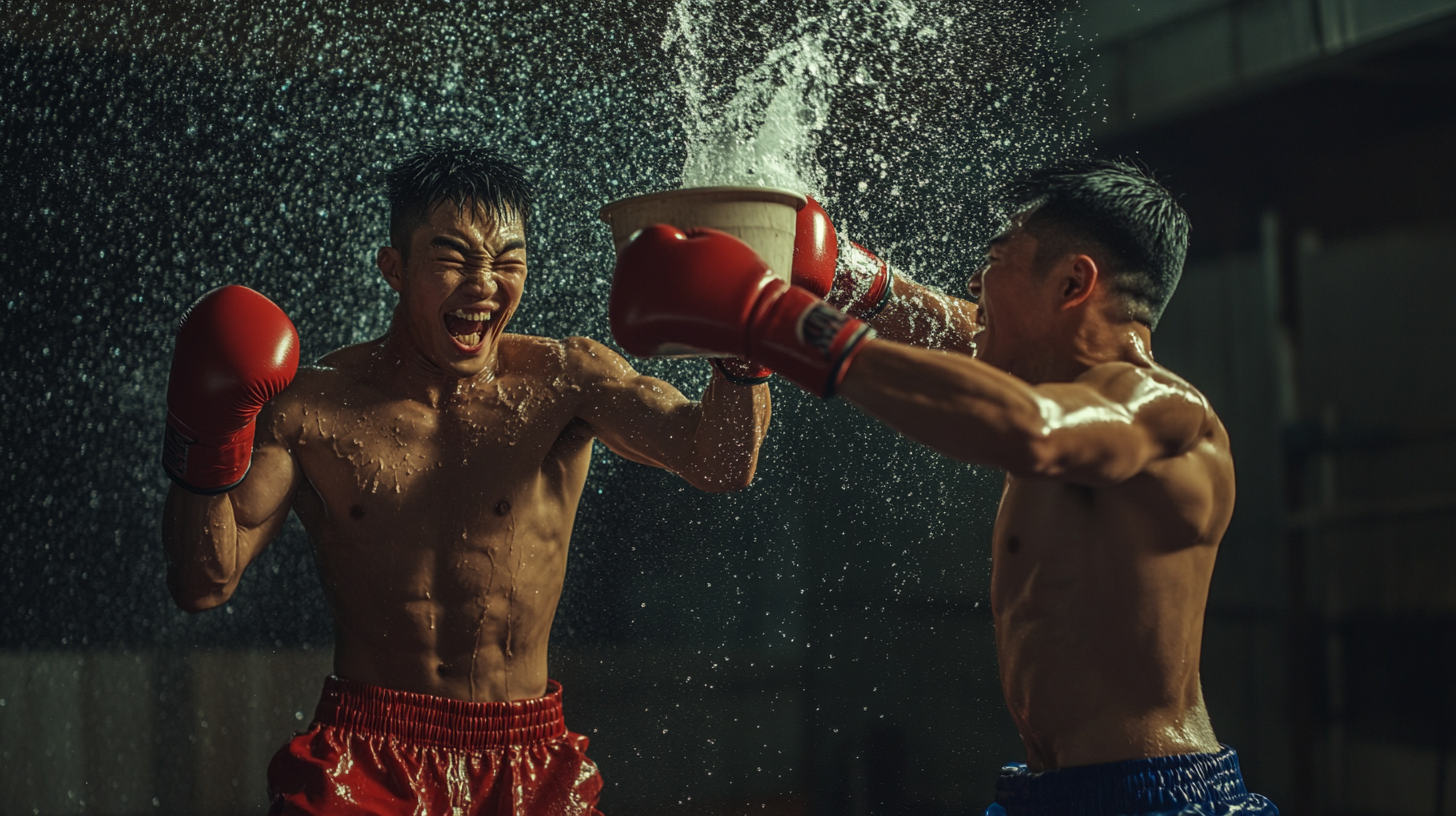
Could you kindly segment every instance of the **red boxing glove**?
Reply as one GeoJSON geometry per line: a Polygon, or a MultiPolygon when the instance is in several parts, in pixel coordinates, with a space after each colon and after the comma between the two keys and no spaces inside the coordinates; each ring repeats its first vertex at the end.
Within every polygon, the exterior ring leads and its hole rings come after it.
{"type": "Polygon", "coordinates": [[[851,359],[873,331],[862,321],[846,316],[805,289],[780,282],[749,246],[731,235],[711,229],[680,230],[660,224],[641,229],[619,252],[609,306],[609,318],[613,334],[624,349],[637,356],[706,354],[743,357],[772,369],[799,386],[826,398],[832,395],[851,359]]]}
{"type": "Polygon", "coordinates": [[[792,266],[792,283],[808,290],[821,298],[828,297],[834,285],[839,250],[835,228],[820,204],[811,196],[806,196],[807,204],[797,212],[796,230],[792,266]]]}
{"type": "Polygon", "coordinates": [[[250,466],[255,419],[262,406],[291,382],[298,367],[299,343],[297,332],[283,311],[261,294],[244,286],[230,285],[209,292],[187,309],[179,323],[167,393],[168,410],[162,464],[173,481],[192,492],[208,495],[229,491],[243,480],[250,466]]]}
{"type": "Polygon", "coordinates": [[[858,317],[869,319],[878,314],[888,302],[892,293],[893,271],[881,260],[857,243],[851,242],[841,248],[832,222],[815,198],[806,196],[808,204],[798,212],[791,282],[810,291],[858,317]]]}

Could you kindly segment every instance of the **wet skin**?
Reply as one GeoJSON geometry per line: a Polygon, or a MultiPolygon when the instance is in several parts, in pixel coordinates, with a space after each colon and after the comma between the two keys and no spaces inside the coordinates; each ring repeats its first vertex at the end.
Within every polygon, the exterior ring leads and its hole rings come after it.
{"type": "Polygon", "coordinates": [[[986,265],[969,282],[978,299],[976,357],[875,340],[852,363],[839,392],[875,418],[957,460],[1001,468],[1008,472],[994,530],[992,603],[1003,692],[1024,742],[1029,766],[1036,771],[1219,749],[1200,694],[1199,659],[1205,604],[1217,549],[1234,505],[1234,475],[1227,433],[1200,392],[1152,359],[1148,328],[1116,317],[1095,257],[1068,253],[1041,276],[1031,268],[1037,239],[1015,225],[991,244],[986,265]]]}
{"type": "Polygon", "coordinates": [[[393,247],[380,250],[379,267],[400,298],[390,331],[380,339],[336,351],[300,374],[260,415],[252,468],[242,486],[223,496],[201,497],[173,487],[163,520],[171,589],[178,604],[194,612],[214,607],[229,599],[245,570],[294,510],[310,535],[336,627],[335,672],[340,678],[461,700],[496,701],[538,697],[546,691],[548,634],[560,594],[574,517],[589,467],[593,438],[629,459],[675,471],[700,489],[725,492],[748,485],[769,420],[768,389],[732,385],[716,375],[699,402],[690,402],[666,382],[639,375],[617,354],[589,338],[557,340],[504,333],[526,279],[524,234],[520,220],[459,211],[446,202],[413,235],[408,262],[393,247]],[[473,328],[470,321],[446,322],[446,314],[462,310],[467,316],[492,315],[463,343],[449,329],[473,328]]]}

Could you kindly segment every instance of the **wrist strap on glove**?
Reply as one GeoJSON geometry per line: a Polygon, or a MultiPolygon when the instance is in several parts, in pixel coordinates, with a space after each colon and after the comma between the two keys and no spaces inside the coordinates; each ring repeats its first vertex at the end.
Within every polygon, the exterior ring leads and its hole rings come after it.
{"type": "Polygon", "coordinates": [[[772,377],[773,373],[772,369],[735,357],[720,358],[711,358],[712,366],[728,381],[738,386],[753,386],[765,383],[772,377]]]}
{"type": "Polygon", "coordinates": [[[836,268],[835,280],[830,301],[835,306],[856,317],[867,320],[879,314],[892,298],[894,275],[893,271],[885,262],[857,243],[850,241],[840,253],[836,268]]]}
{"type": "Polygon", "coordinates": [[[250,470],[255,426],[252,422],[230,433],[205,438],[168,413],[165,429],[162,460],[164,470],[174,483],[191,492],[201,495],[215,495],[227,492],[240,485],[250,470]]]}

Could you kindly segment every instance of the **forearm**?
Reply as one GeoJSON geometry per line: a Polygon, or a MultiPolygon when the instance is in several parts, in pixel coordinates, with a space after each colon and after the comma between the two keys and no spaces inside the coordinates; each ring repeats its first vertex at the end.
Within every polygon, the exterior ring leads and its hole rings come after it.
{"type": "Polygon", "coordinates": [[[168,585],[178,606],[193,612],[211,608],[224,602],[237,582],[239,570],[239,536],[230,495],[201,496],[173,485],[167,497],[163,523],[163,542],[168,564],[168,585]]]}
{"type": "Polygon", "coordinates": [[[1036,395],[1025,382],[965,355],[918,348],[874,339],[856,356],[838,389],[838,394],[896,431],[958,461],[991,466],[1019,473],[1034,471],[1038,439],[1044,428],[1036,395]]]}
{"type": "Polygon", "coordinates": [[[968,301],[952,297],[897,274],[894,279],[892,293],[883,310],[870,321],[881,337],[914,346],[973,354],[975,349],[973,338],[976,330],[976,305],[968,301]]]}
{"type": "Polygon", "coordinates": [[[750,484],[756,470],[758,453],[769,426],[771,409],[768,385],[745,386],[728,382],[721,374],[715,373],[697,406],[698,418],[689,461],[678,471],[698,488],[716,492],[740,489],[750,484]]]}

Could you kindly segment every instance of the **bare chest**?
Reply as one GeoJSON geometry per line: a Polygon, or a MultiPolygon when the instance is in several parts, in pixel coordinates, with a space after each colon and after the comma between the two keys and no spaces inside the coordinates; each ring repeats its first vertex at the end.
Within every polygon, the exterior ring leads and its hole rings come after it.
{"type": "Polygon", "coordinates": [[[516,517],[513,506],[540,502],[542,489],[585,478],[590,442],[574,419],[574,405],[554,392],[504,386],[445,400],[436,406],[405,400],[346,398],[320,405],[306,415],[295,450],[308,482],[331,522],[370,520],[371,524],[392,524],[407,521],[420,531],[440,523],[472,522],[475,527],[516,517]]]}
{"type": "Polygon", "coordinates": [[[1100,498],[1092,489],[1060,482],[1008,478],[1003,493],[993,534],[992,606],[997,615],[1016,607],[1026,607],[1070,592],[1088,569],[1087,561],[1095,547],[1091,544],[1102,537],[1099,509],[1100,498]]]}

